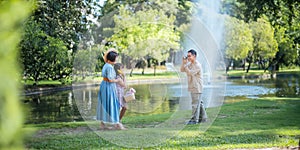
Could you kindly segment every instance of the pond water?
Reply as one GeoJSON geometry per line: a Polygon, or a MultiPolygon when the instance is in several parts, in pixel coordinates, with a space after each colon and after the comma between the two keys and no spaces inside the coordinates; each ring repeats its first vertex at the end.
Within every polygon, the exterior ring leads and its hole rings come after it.
{"type": "MultiPolygon", "coordinates": [[[[26,119],[26,123],[64,122],[82,121],[83,119],[94,119],[97,102],[98,86],[89,86],[91,87],[80,88],[76,89],[44,94],[39,94],[23,96],[23,103],[29,112],[26,119]]],[[[159,84],[149,84],[135,85],[129,86],[136,89],[136,100],[129,103],[129,108],[125,116],[144,115],[155,114],[175,111],[183,105],[189,106],[189,101],[187,101],[183,104],[179,101],[183,97],[189,98],[189,95],[186,89],[186,86],[179,83],[165,84],[157,83],[159,84]]],[[[223,97],[235,97],[256,98],[264,96],[293,97],[300,97],[300,79],[299,74],[281,74],[283,75],[278,75],[276,79],[228,79],[226,82],[226,89],[223,97]]],[[[203,95],[203,99],[206,107],[210,107],[210,95],[214,94],[211,89],[210,85],[205,85],[205,89],[203,95]]]]}

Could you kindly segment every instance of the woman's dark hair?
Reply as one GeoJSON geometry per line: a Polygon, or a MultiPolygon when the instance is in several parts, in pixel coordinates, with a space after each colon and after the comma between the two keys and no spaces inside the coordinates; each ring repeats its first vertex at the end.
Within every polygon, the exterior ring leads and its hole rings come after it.
{"type": "Polygon", "coordinates": [[[197,56],[197,52],[193,49],[191,49],[187,52],[190,53],[195,56],[197,56]]]}
{"type": "Polygon", "coordinates": [[[114,51],[110,51],[110,53],[109,51],[106,57],[108,58],[106,59],[112,62],[115,62],[116,58],[118,55],[118,53],[114,51]]]}

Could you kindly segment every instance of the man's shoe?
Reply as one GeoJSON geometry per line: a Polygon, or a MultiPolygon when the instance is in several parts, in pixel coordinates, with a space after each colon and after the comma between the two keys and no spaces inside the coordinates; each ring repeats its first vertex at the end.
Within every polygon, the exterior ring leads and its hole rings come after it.
{"type": "Polygon", "coordinates": [[[197,124],[197,122],[192,120],[188,121],[186,124],[188,125],[197,124]]]}
{"type": "Polygon", "coordinates": [[[202,119],[201,118],[200,123],[203,123],[208,122],[208,119],[202,119]]]}

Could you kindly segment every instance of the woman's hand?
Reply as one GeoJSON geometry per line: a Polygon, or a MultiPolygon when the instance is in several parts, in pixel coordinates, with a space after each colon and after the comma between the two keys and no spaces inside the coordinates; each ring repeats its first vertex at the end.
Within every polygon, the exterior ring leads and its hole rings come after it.
{"type": "Polygon", "coordinates": [[[121,78],[117,78],[116,81],[118,83],[122,82],[122,79],[121,78]]]}

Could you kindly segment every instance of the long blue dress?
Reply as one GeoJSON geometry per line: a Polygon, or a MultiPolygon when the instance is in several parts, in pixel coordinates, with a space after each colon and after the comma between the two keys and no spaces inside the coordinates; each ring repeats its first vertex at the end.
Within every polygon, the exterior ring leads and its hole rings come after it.
{"type": "MultiPolygon", "coordinates": [[[[102,121],[106,123],[119,123],[119,111],[120,107],[117,96],[116,89],[116,83],[114,83],[106,81],[103,80],[100,85],[100,87],[98,95],[97,116],[97,120],[102,121]]],[[[108,63],[107,63],[103,66],[102,71],[102,77],[105,77],[111,80],[116,78],[116,73],[112,65],[108,63]]]]}

